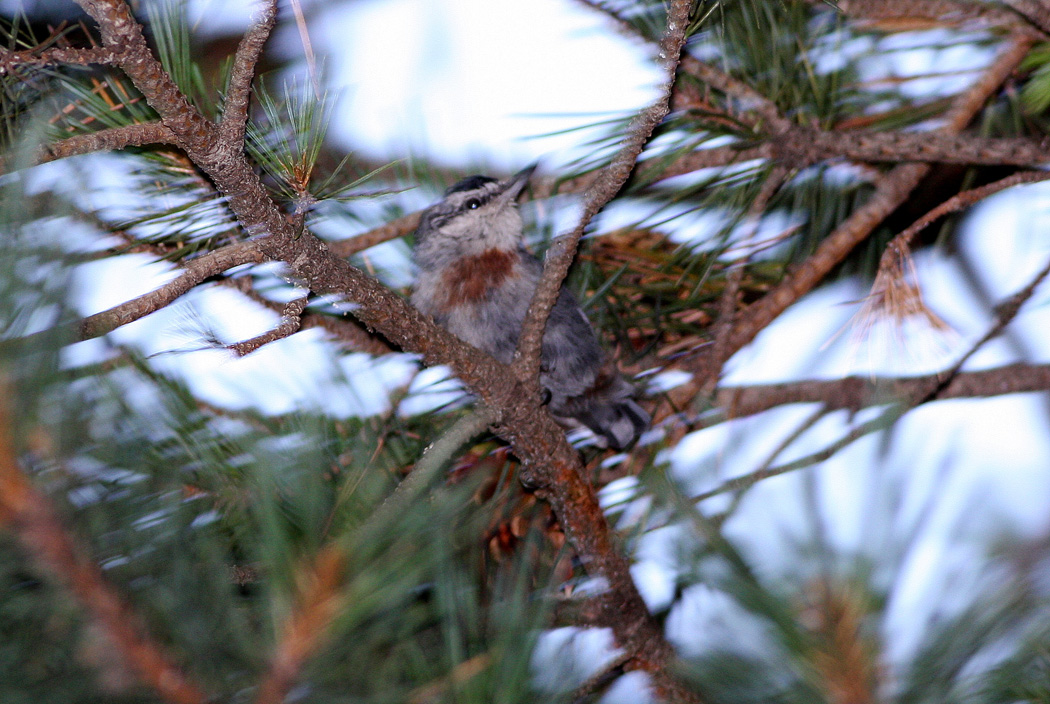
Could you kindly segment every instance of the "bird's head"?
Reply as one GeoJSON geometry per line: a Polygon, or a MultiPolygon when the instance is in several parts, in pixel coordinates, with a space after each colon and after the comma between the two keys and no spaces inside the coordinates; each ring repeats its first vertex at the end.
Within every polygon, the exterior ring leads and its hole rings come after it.
{"type": "Polygon", "coordinates": [[[476,175],[462,180],[448,189],[442,200],[423,212],[417,234],[417,249],[449,248],[461,256],[480,253],[492,249],[513,250],[519,247],[523,229],[523,223],[517,208],[516,200],[535,168],[531,166],[505,180],[501,181],[486,176],[476,175]]]}

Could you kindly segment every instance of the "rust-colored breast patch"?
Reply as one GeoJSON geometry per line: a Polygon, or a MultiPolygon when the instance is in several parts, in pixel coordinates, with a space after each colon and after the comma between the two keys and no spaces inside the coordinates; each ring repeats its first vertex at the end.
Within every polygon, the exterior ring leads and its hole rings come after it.
{"type": "Polygon", "coordinates": [[[515,264],[518,257],[517,252],[498,249],[489,249],[479,255],[463,258],[445,270],[442,279],[446,292],[445,313],[459,306],[482,300],[491,290],[500,286],[508,279],[519,275],[515,271],[515,264]]]}

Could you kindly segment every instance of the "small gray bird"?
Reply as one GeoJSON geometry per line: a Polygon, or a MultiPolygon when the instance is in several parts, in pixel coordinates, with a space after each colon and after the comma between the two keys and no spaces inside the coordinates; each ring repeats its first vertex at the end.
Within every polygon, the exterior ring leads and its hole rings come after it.
{"type": "MultiPolygon", "coordinates": [[[[523,224],[515,202],[535,167],[531,167],[504,181],[478,175],[466,178],[447,190],[442,200],[423,212],[416,236],[414,257],[419,269],[412,297],[413,304],[449,331],[502,362],[510,363],[516,348],[522,324],[542,271],[542,264],[523,247],[523,224]]],[[[554,417],[569,427],[582,423],[616,450],[630,447],[650,424],[650,416],[633,400],[634,388],[624,380],[603,353],[591,325],[571,293],[563,288],[550,315],[543,339],[540,384],[550,394],[549,409],[554,417]]]]}

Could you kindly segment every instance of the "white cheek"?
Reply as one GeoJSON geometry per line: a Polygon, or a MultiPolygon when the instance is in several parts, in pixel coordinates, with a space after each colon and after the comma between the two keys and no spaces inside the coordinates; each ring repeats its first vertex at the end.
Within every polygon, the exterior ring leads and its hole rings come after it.
{"type": "Polygon", "coordinates": [[[499,246],[506,248],[516,247],[521,237],[523,222],[516,209],[504,209],[492,216],[488,229],[493,242],[499,246]]]}

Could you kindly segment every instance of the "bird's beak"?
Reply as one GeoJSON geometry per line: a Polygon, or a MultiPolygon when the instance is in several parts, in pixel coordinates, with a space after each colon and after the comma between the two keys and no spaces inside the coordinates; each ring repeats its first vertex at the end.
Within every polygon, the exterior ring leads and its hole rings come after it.
{"type": "Polygon", "coordinates": [[[537,164],[532,164],[519,172],[506,181],[503,186],[503,191],[500,198],[511,201],[515,200],[527,184],[532,174],[537,169],[537,164]]]}

